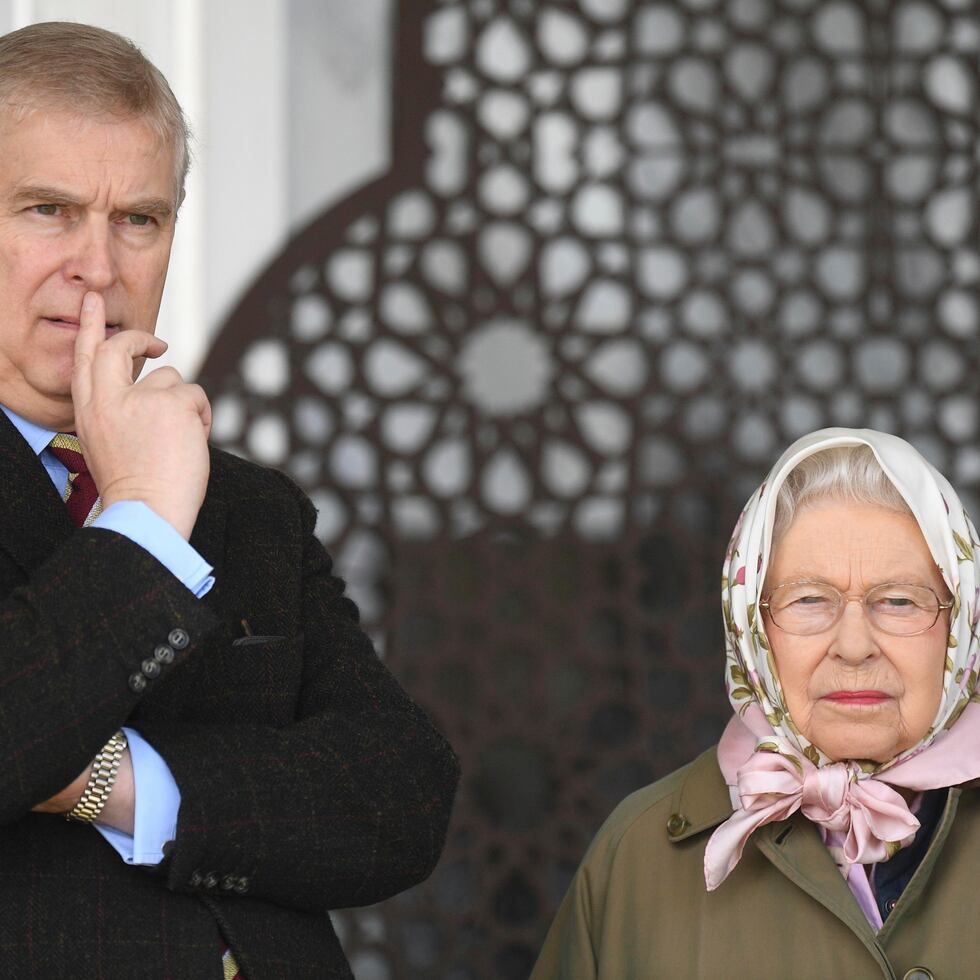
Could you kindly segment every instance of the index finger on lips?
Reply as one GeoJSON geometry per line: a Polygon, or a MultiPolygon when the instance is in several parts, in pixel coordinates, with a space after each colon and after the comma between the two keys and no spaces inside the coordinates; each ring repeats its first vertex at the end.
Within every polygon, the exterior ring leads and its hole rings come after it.
{"type": "Polygon", "coordinates": [[[95,352],[99,344],[105,341],[105,302],[99,293],[87,292],[83,299],[74,351],[74,367],[72,377],[72,394],[75,401],[82,403],[88,402],[91,393],[92,381],[91,375],[95,352]]]}

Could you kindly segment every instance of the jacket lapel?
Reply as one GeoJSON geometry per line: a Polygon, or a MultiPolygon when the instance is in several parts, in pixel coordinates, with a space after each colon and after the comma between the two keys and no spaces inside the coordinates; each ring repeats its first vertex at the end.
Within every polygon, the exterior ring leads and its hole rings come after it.
{"type": "Polygon", "coordinates": [[[789,819],[764,826],[755,832],[753,839],[760,851],[778,870],[850,928],[880,964],[888,977],[893,974],[873,929],[868,922],[815,827],[798,812],[789,819]]]}
{"type": "Polygon", "coordinates": [[[60,496],[39,459],[4,413],[0,411],[0,499],[3,505],[0,509],[0,548],[28,575],[38,568],[76,529],[60,496]]]}
{"type": "Polygon", "coordinates": [[[213,449],[210,451],[211,467],[207,492],[192,533],[190,543],[206,561],[214,567],[215,585],[203,599],[208,605],[217,606],[222,593],[222,569],[224,564],[226,537],[225,530],[228,501],[226,483],[223,477],[223,468],[222,462],[213,449]]]}

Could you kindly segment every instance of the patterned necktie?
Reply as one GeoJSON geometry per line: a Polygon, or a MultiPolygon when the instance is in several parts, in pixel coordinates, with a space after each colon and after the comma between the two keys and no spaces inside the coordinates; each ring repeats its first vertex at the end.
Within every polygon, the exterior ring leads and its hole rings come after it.
{"type": "Polygon", "coordinates": [[[78,437],[73,433],[59,433],[52,440],[48,447],[52,454],[68,469],[68,483],[64,492],[64,498],[70,517],[78,527],[88,526],[101,512],[102,506],[97,488],[85,462],[78,437]]]}

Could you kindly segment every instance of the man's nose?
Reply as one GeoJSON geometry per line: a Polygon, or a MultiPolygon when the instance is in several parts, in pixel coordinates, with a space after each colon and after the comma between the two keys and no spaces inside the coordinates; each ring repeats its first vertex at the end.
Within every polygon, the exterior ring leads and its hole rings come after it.
{"type": "Polygon", "coordinates": [[[64,269],[66,277],[84,288],[102,292],[115,282],[117,275],[117,267],[112,236],[112,230],[108,223],[91,216],[75,230],[73,245],[64,269]]]}
{"type": "Polygon", "coordinates": [[[860,663],[871,657],[877,656],[880,651],[864,603],[858,598],[847,598],[845,602],[845,607],[835,628],[829,652],[850,663],[860,663]]]}

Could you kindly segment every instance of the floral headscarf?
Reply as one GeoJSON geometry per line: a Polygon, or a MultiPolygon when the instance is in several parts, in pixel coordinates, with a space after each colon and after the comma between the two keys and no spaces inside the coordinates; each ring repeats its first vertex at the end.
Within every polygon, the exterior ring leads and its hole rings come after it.
{"type": "Polygon", "coordinates": [[[757,827],[798,810],[820,825],[845,877],[854,865],[884,860],[912,839],[919,824],[893,786],[920,790],[952,785],[980,775],[980,705],[977,701],[980,603],[980,539],[951,484],[910,445],[896,436],[871,430],[828,428],[802,437],[785,452],[743,510],[726,553],[721,593],[726,631],[726,686],[735,714],[719,747],[719,761],[731,791],[735,814],[713,834],[705,853],[707,887],[716,888],[737,864],[745,841],[757,827]],[[758,606],[769,562],[777,496],[788,474],[807,456],[836,447],[869,445],[886,475],[909,506],[953,599],[941,700],[934,720],[920,742],[885,763],[833,762],[803,736],[790,717],[758,606]]]}
{"type": "Polygon", "coordinates": [[[791,471],[806,457],[834,447],[868,445],[913,513],[953,599],[942,697],[935,719],[920,743],[869,771],[877,774],[923,751],[941,731],[952,726],[971,699],[977,687],[978,636],[977,627],[980,606],[980,541],[974,526],[949,482],[910,445],[896,436],[872,430],[829,428],[810,433],[788,448],[742,512],[727,551],[722,582],[722,599],[726,630],[726,687],[734,710],[742,714],[751,702],[759,705],[774,730],[818,768],[830,761],[799,732],[789,715],[758,607],[767,570],[778,491],[791,471]]]}

